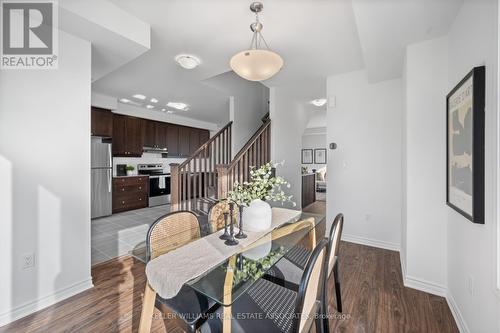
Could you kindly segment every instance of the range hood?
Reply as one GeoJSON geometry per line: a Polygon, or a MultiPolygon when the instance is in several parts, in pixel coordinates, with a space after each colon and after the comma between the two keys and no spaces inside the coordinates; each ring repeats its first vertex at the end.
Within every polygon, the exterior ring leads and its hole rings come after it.
{"type": "Polygon", "coordinates": [[[147,146],[143,147],[143,152],[157,153],[161,153],[164,154],[168,153],[168,149],[167,148],[153,147],[145,147],[147,146]]]}

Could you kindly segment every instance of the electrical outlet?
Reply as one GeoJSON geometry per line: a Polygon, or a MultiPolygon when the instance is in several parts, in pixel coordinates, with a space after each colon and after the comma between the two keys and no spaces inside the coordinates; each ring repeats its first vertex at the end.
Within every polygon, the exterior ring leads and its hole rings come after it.
{"type": "Polygon", "coordinates": [[[474,294],[474,278],[472,276],[468,276],[467,281],[467,289],[470,295],[473,296],[474,294]]]}
{"type": "Polygon", "coordinates": [[[28,253],[30,254],[25,254],[22,259],[22,268],[25,269],[31,268],[35,266],[35,254],[33,253],[28,253]]]}

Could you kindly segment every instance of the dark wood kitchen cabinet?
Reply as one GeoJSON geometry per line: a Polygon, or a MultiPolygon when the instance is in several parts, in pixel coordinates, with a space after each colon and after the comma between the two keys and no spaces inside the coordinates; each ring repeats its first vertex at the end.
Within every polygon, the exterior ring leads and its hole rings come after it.
{"type": "Polygon", "coordinates": [[[142,119],[133,117],[118,115],[113,115],[113,156],[138,157],[142,156],[144,136],[143,127],[144,123],[142,119]]]}
{"type": "Polygon", "coordinates": [[[112,137],[113,133],[113,113],[109,110],[91,106],[91,135],[93,136],[108,137],[112,137]]]}
{"type": "Polygon", "coordinates": [[[143,128],[144,130],[144,146],[147,147],[154,147],[156,143],[156,122],[148,120],[144,120],[143,128]]]}
{"type": "Polygon", "coordinates": [[[189,145],[190,145],[189,151],[189,155],[193,154],[198,148],[200,145],[200,130],[195,128],[191,128],[190,131],[189,145]]]}
{"type": "Polygon", "coordinates": [[[145,147],[162,148],[168,148],[167,143],[167,128],[168,124],[161,122],[149,120],[143,120],[144,124],[143,123],[144,131],[144,140],[143,142],[145,147]]]}
{"type": "Polygon", "coordinates": [[[179,156],[184,157],[186,157],[190,156],[190,140],[191,128],[183,126],[179,126],[179,131],[178,129],[179,134],[178,136],[179,150],[179,156]]]}
{"type": "Polygon", "coordinates": [[[116,213],[130,210],[148,207],[149,203],[148,204],[149,196],[148,198],[149,188],[149,177],[145,176],[137,176],[133,177],[117,177],[113,178],[112,213],[116,213]]]}
{"type": "Polygon", "coordinates": [[[179,156],[180,152],[179,151],[179,126],[173,124],[169,124],[167,125],[166,140],[166,144],[168,151],[168,155],[171,156],[179,156]]]}

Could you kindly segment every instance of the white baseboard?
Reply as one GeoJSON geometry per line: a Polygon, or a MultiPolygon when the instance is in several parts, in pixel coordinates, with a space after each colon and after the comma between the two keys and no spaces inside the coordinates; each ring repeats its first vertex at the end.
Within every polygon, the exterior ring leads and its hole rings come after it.
{"type": "Polygon", "coordinates": [[[385,249],[399,252],[400,250],[400,244],[372,239],[359,236],[346,234],[342,234],[342,235],[341,239],[344,241],[358,244],[370,246],[385,249]]]}
{"type": "Polygon", "coordinates": [[[406,273],[403,277],[405,287],[406,287],[422,291],[428,293],[446,298],[447,296],[447,289],[445,286],[410,276],[406,273]]]}
{"type": "Polygon", "coordinates": [[[470,333],[470,331],[453,297],[451,293],[448,292],[446,296],[446,300],[454,318],[460,332],[463,333],[470,333]]]}
{"type": "Polygon", "coordinates": [[[93,287],[92,278],[87,279],[60,290],[55,293],[25,304],[12,309],[6,313],[0,314],[0,326],[3,326],[21,318],[45,308],[93,287]]]}

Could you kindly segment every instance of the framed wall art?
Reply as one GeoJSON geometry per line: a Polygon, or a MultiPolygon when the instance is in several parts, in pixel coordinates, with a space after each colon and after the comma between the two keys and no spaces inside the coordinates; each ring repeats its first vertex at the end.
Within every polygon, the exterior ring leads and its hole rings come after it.
{"type": "Polygon", "coordinates": [[[484,149],[485,141],[485,66],[474,68],[447,96],[447,205],[455,210],[474,223],[484,224],[484,163],[485,153],[484,149]]]}
{"type": "Polygon", "coordinates": [[[314,149],[314,163],[317,164],[325,164],[327,163],[326,156],[326,149],[322,148],[320,149],[314,149]]]}
{"type": "Polygon", "coordinates": [[[313,164],[313,150],[311,149],[302,149],[302,160],[301,158],[302,164],[313,164]]]}

